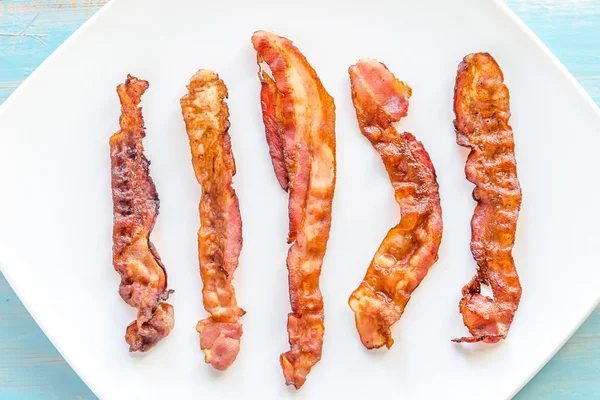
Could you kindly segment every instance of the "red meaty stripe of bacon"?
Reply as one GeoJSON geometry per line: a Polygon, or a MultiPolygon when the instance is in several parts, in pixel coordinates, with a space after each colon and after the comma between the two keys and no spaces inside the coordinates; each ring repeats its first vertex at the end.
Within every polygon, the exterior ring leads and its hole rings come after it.
{"type": "Polygon", "coordinates": [[[291,350],[281,355],[280,361],[287,384],[299,388],[303,385],[310,370],[321,358],[324,328],[323,302],[319,286],[319,278],[331,224],[331,211],[335,182],[336,165],[335,156],[335,108],[333,99],[325,90],[315,71],[290,40],[265,31],[257,31],[252,38],[252,43],[258,54],[258,61],[269,64],[274,79],[270,79],[264,72],[260,75],[262,83],[261,97],[266,133],[276,175],[281,186],[289,191],[289,213],[290,221],[288,242],[292,244],[288,254],[289,288],[292,312],[288,316],[288,331],[291,350]]]}
{"type": "Polygon", "coordinates": [[[114,218],[113,235],[113,267],[121,276],[119,294],[127,304],[138,309],[137,320],[128,326],[125,337],[131,351],[146,351],[153,347],[158,341],[167,336],[174,326],[173,307],[165,302],[171,291],[167,290],[167,278],[165,269],[155,248],[149,239],[159,208],[159,198],[153,181],[149,174],[149,162],[144,155],[142,140],[145,136],[143,117],[139,105],[142,95],[149,86],[148,82],[128,75],[126,82],[118,86],[117,90],[121,103],[120,130],[110,137],[111,179],[114,218]]]}
{"type": "Polygon", "coordinates": [[[407,114],[411,89],[395,77],[383,64],[371,59],[363,59],[349,69],[354,104],[361,131],[381,156],[395,191],[395,197],[401,209],[401,222],[389,231],[374,257],[362,282],[349,298],[349,304],[355,314],[357,328],[363,345],[369,349],[392,345],[391,327],[401,316],[409,299],[436,260],[442,234],[442,216],[435,170],[425,149],[409,132],[399,133],[392,125],[407,114]]]}
{"type": "Polygon", "coordinates": [[[465,324],[473,336],[453,340],[457,342],[483,342],[494,343],[506,337],[521,298],[521,287],[512,255],[517,222],[522,196],[517,174],[512,129],[508,123],[510,115],[508,90],[503,81],[503,73],[493,57],[486,53],[477,53],[466,56],[458,68],[454,98],[455,126],[458,145],[470,148],[465,169],[467,179],[476,185],[472,195],[477,202],[471,225],[472,229],[471,250],[478,267],[477,274],[462,290],[463,297],[459,306],[465,324]],[[494,299],[480,294],[481,283],[491,286],[494,299]]]}
{"type": "Polygon", "coordinates": [[[246,313],[242,308],[238,307],[232,281],[238,262],[242,246],[242,225],[238,199],[232,185],[232,179],[236,172],[229,134],[229,111],[225,100],[228,95],[225,83],[211,70],[199,70],[191,79],[188,87],[188,93],[181,98],[181,108],[189,138],[195,175],[202,188],[202,194],[199,208],[201,221],[198,238],[200,270],[203,283],[203,298],[204,306],[211,316],[198,322],[196,329],[200,335],[200,345],[205,354],[205,361],[218,370],[225,370],[234,362],[239,352],[242,329],[238,319],[246,313]]]}
{"type": "Polygon", "coordinates": [[[292,167],[287,165],[284,153],[284,139],[283,135],[284,127],[282,111],[283,101],[281,93],[277,89],[275,82],[266,72],[262,71],[260,75],[261,83],[261,105],[263,113],[263,120],[265,127],[266,137],[275,174],[282,189],[287,192],[289,179],[288,176],[288,170],[292,167]]]}

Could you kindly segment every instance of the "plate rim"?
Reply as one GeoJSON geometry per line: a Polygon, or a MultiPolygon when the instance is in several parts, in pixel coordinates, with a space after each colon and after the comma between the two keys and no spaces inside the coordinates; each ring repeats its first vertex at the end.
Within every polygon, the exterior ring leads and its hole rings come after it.
{"type": "MultiPolygon", "coordinates": [[[[36,309],[29,304],[28,296],[22,296],[21,288],[17,285],[13,284],[13,278],[10,273],[3,267],[4,263],[13,265],[24,264],[23,262],[17,262],[18,258],[14,256],[10,250],[3,248],[4,253],[0,262],[0,271],[27,311],[41,330],[61,356],[96,397],[103,400],[105,397],[100,389],[76,362],[72,359],[71,355],[64,351],[59,343],[43,324],[40,323],[36,309]]],[[[0,119],[19,95],[42,70],[48,66],[59,53],[63,51],[78,36],[87,30],[115,4],[117,0],[110,0],[96,12],[78,28],[45,59],[15,90],[0,106],[0,119]]]]}
{"type": "MultiPolygon", "coordinates": [[[[600,120],[600,108],[590,95],[568,69],[548,47],[518,15],[502,0],[487,0],[506,18],[512,23],[514,27],[527,36],[542,52],[546,58],[563,76],[584,100],[600,120]]],[[[21,288],[15,284],[10,272],[2,266],[10,264],[15,265],[28,263],[19,262],[17,257],[8,249],[3,249],[4,254],[0,263],[0,270],[12,289],[35,322],[59,353],[85,384],[99,399],[104,399],[103,392],[77,363],[72,359],[71,355],[63,351],[62,347],[44,325],[40,323],[35,308],[30,305],[27,297],[22,295],[21,288]]],[[[110,10],[118,0],[110,0],[97,11],[77,29],[46,58],[13,92],[0,106],[0,119],[23,90],[34,80],[40,71],[47,67],[57,55],[70,45],[72,41],[87,30],[100,18],[110,10]]],[[[556,354],[582,325],[596,308],[600,305],[600,292],[595,301],[583,312],[570,330],[534,369],[519,382],[508,394],[508,398],[514,397],[556,354]]]]}

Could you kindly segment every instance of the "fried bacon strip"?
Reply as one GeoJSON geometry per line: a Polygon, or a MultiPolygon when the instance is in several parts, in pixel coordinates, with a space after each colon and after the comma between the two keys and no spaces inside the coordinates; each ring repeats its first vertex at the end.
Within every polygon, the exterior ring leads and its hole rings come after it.
{"type": "Polygon", "coordinates": [[[288,316],[288,331],[291,350],[281,355],[280,360],[286,382],[298,389],[303,385],[310,370],[321,359],[324,329],[323,301],[319,286],[319,278],[331,224],[331,211],[336,175],[335,144],[335,108],[333,99],[325,90],[315,71],[290,40],[265,31],[257,31],[252,38],[253,45],[258,54],[258,61],[269,64],[274,80],[264,72],[259,74],[262,84],[261,97],[266,133],[276,175],[283,189],[289,191],[289,214],[290,220],[288,242],[292,244],[288,254],[289,287],[292,312],[288,316]]]}
{"type": "Polygon", "coordinates": [[[407,114],[411,88],[399,81],[383,64],[371,59],[363,59],[349,69],[353,101],[361,131],[381,156],[395,191],[395,197],[401,209],[401,222],[389,231],[375,255],[360,286],[352,293],[348,302],[355,314],[356,326],[363,344],[367,349],[392,346],[391,326],[400,319],[412,293],[418,286],[438,257],[438,251],[442,234],[442,217],[435,171],[428,154],[421,143],[409,132],[399,133],[392,125],[407,114]]]}
{"type": "Polygon", "coordinates": [[[472,232],[471,251],[477,264],[477,274],[462,290],[463,297],[459,306],[465,324],[473,336],[454,339],[455,342],[479,342],[494,343],[506,337],[521,298],[521,287],[512,255],[517,222],[522,196],[517,174],[512,129],[508,123],[510,115],[508,89],[503,83],[503,73],[493,57],[485,52],[467,55],[458,68],[454,98],[455,126],[458,145],[470,148],[465,169],[467,179],[476,185],[472,197],[478,202],[471,223],[472,232]],[[480,284],[490,285],[494,299],[480,294],[480,284]]]}
{"type": "Polygon", "coordinates": [[[180,102],[192,153],[192,162],[197,180],[202,185],[202,194],[199,208],[201,224],[198,234],[199,259],[201,276],[203,283],[203,299],[204,307],[212,316],[198,322],[196,328],[200,336],[200,345],[205,354],[205,361],[218,370],[225,370],[234,362],[239,352],[242,329],[238,319],[246,313],[242,308],[238,308],[232,281],[242,247],[242,225],[238,199],[232,185],[232,179],[236,172],[229,134],[229,109],[224,101],[228,96],[227,88],[222,80],[211,70],[199,70],[191,79],[188,87],[188,93],[182,97],[180,102]]]}
{"type": "Polygon", "coordinates": [[[126,82],[116,87],[121,104],[120,130],[110,137],[111,177],[114,219],[113,236],[113,267],[121,276],[119,294],[127,304],[138,309],[137,320],[128,326],[125,337],[131,352],[149,350],[160,340],[168,335],[174,326],[173,306],[165,302],[172,291],[167,289],[167,278],[165,269],[155,248],[149,239],[159,208],[159,198],[153,181],[149,174],[149,162],[144,155],[142,140],[145,136],[144,123],[141,110],[138,106],[142,95],[149,86],[148,82],[128,75],[126,82]]]}

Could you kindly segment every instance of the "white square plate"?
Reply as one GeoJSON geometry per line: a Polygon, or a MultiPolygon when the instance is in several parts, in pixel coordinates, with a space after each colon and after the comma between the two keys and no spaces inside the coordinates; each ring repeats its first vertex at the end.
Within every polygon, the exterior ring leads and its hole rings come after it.
{"type": "Polygon", "coordinates": [[[506,398],[517,392],[569,337],[599,301],[600,273],[597,260],[600,226],[597,150],[600,146],[600,111],[575,81],[532,33],[499,2],[475,0],[434,1],[374,0],[356,5],[328,0],[280,1],[116,0],[107,5],[38,69],[0,109],[0,262],[5,276],[52,342],[98,396],[105,399],[240,398],[265,399],[398,398],[506,398]],[[273,176],[261,118],[256,60],[249,38],[256,29],[268,29],[293,39],[314,67],[337,104],[338,178],[331,235],[321,281],[326,310],[326,334],[322,361],[316,365],[299,394],[285,386],[277,357],[287,349],[286,315],[289,310],[286,267],[287,199],[273,176]],[[394,327],[395,344],[391,350],[367,352],[360,343],[346,299],[359,282],[384,235],[400,216],[379,157],[359,132],[351,102],[347,68],[361,57],[376,57],[413,88],[409,117],[399,124],[424,142],[438,172],[445,228],[439,259],[413,296],[402,319],[394,327]],[[461,288],[476,272],[469,250],[472,188],[463,175],[466,152],[455,144],[452,102],[456,66],[467,53],[488,50],[502,66],[511,95],[518,168],[523,191],[523,202],[514,254],[523,285],[523,297],[507,341],[496,345],[456,345],[449,340],[467,333],[458,310],[461,288]],[[188,142],[178,101],[191,75],[199,68],[213,68],[229,85],[232,141],[239,172],[235,179],[244,225],[244,246],[235,282],[240,305],[247,310],[239,358],[227,372],[217,373],[204,363],[194,326],[204,315],[196,249],[199,192],[190,161],[188,142]],[[168,270],[177,325],[172,334],[146,355],[129,354],[123,336],[135,313],[117,295],[119,280],[111,265],[112,214],[108,137],[118,129],[119,103],[114,89],[130,73],[151,82],[142,102],[147,126],[146,152],[161,200],[161,211],[152,237],[168,270]]]}

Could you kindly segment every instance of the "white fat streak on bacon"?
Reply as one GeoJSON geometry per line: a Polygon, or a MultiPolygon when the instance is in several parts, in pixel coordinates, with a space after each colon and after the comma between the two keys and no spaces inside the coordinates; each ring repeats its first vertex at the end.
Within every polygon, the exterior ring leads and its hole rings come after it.
{"type": "Polygon", "coordinates": [[[335,180],[335,134],[334,130],[335,110],[333,100],[324,89],[315,72],[291,41],[268,32],[260,31],[253,34],[252,43],[259,54],[259,60],[263,60],[269,65],[282,100],[283,147],[288,170],[290,198],[289,203],[290,229],[288,240],[292,245],[288,254],[289,286],[292,311],[287,318],[291,349],[280,357],[286,383],[300,389],[312,367],[321,357],[324,327],[323,322],[323,302],[318,282],[331,224],[331,209],[335,180]]]}
{"type": "Polygon", "coordinates": [[[229,110],[224,100],[227,96],[227,88],[214,72],[207,70],[199,70],[192,78],[188,87],[188,94],[181,98],[182,111],[189,139],[195,173],[198,181],[202,186],[202,197],[200,203],[201,228],[198,233],[200,269],[203,284],[203,298],[204,306],[211,316],[198,322],[196,329],[200,335],[200,345],[205,354],[205,361],[218,370],[224,370],[232,364],[239,351],[242,328],[238,320],[245,312],[238,307],[232,282],[242,245],[241,219],[238,199],[232,186],[232,178],[236,171],[228,132],[229,124],[229,110]]]}

